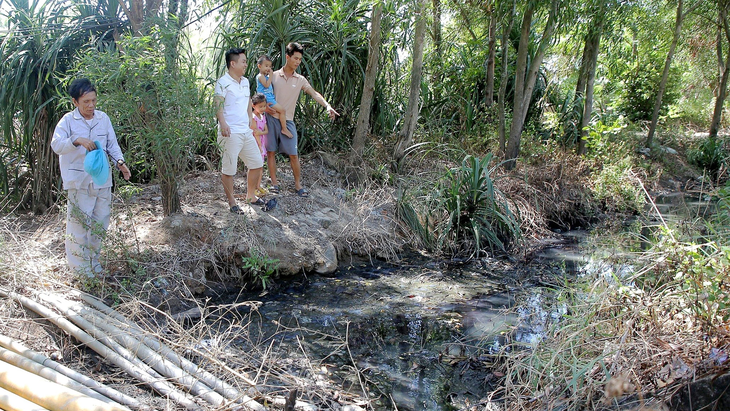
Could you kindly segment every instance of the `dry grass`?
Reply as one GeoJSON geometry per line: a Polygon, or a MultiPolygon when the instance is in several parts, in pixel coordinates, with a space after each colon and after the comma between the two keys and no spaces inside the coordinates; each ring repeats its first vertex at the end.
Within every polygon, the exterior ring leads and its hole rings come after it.
{"type": "MultiPolygon", "coordinates": [[[[558,300],[567,307],[568,314],[555,323],[540,343],[529,347],[516,343],[508,345],[510,351],[503,351],[498,371],[504,375],[504,380],[494,396],[503,399],[515,409],[566,410],[597,409],[657,409],[685,384],[705,376],[725,373],[728,365],[718,363],[711,357],[711,352],[726,352],[730,346],[729,323],[718,324],[708,329],[706,321],[696,315],[689,307],[691,297],[671,280],[656,288],[639,287],[634,284],[647,272],[642,271],[619,282],[618,277],[605,276],[580,278],[567,290],[561,291],[558,300]]],[[[651,270],[660,256],[646,253],[645,270],[651,270]]]]}
{"type": "MultiPolygon", "coordinates": [[[[329,404],[359,404],[366,407],[368,400],[343,390],[339,380],[326,369],[322,359],[310,357],[303,342],[309,338],[322,338],[306,328],[288,329],[281,327],[274,334],[265,334],[255,301],[224,304],[213,304],[194,297],[198,285],[194,276],[180,275],[189,273],[202,266],[216,267],[214,249],[191,236],[169,246],[146,247],[139,255],[135,246],[136,231],[131,223],[116,219],[109,232],[105,247],[115,245],[115,251],[105,250],[108,266],[119,269],[114,280],[78,281],[69,272],[64,258],[63,237],[64,223],[57,215],[38,220],[27,220],[6,216],[0,220],[0,244],[4,252],[0,258],[0,271],[5,289],[29,295],[36,291],[45,291],[69,295],[77,288],[85,289],[115,305],[115,309],[170,346],[178,353],[200,364],[207,370],[263,403],[281,401],[294,388],[298,389],[300,400],[324,408],[329,404]],[[175,321],[169,313],[197,306],[204,314],[199,320],[175,321]],[[300,352],[289,352],[280,343],[284,335],[298,334],[300,352]],[[120,233],[118,224],[128,224],[120,233]]],[[[41,352],[136,398],[155,409],[174,410],[180,407],[160,397],[116,368],[111,367],[48,323],[9,300],[2,300],[0,307],[0,332],[24,343],[34,350],[41,352]]],[[[347,338],[327,335],[328,341],[333,341],[333,353],[347,354],[347,338]]],[[[242,221],[230,230],[243,241],[251,228],[242,221]]],[[[359,373],[353,365],[350,372],[356,379],[359,373]]]]}
{"type": "Polygon", "coordinates": [[[587,227],[596,217],[599,211],[599,205],[591,196],[587,187],[591,173],[590,162],[571,153],[556,151],[550,159],[545,159],[540,166],[530,165],[522,165],[505,178],[499,179],[497,184],[506,197],[513,203],[513,209],[519,210],[520,220],[524,235],[528,238],[536,239],[550,235],[547,229],[552,228],[569,229],[579,227],[587,227]]]}

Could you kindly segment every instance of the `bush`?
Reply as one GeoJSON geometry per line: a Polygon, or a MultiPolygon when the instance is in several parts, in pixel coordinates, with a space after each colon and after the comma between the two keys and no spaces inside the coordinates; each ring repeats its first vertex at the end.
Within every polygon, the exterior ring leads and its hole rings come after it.
{"type": "Polygon", "coordinates": [[[715,137],[710,137],[700,142],[697,147],[690,148],[687,154],[688,162],[710,172],[714,177],[726,161],[727,161],[728,155],[726,150],[722,141],[715,137]]]}
{"type": "Polygon", "coordinates": [[[495,187],[492,175],[494,168],[488,168],[493,157],[490,154],[481,159],[471,156],[465,157],[460,166],[447,171],[435,191],[436,196],[427,200],[424,206],[426,211],[420,216],[408,202],[402,200],[399,205],[401,217],[431,251],[447,252],[452,255],[467,254],[477,257],[487,250],[493,253],[497,250],[504,251],[516,240],[520,238],[520,229],[517,219],[510,209],[502,193],[495,187]]]}
{"type": "MultiPolygon", "coordinates": [[[[91,79],[99,91],[101,106],[111,118],[120,141],[126,150],[125,154],[133,174],[154,173],[162,188],[164,213],[168,215],[180,210],[177,187],[185,172],[194,162],[193,156],[198,145],[208,142],[213,129],[214,112],[208,95],[198,83],[194,66],[170,61],[159,46],[161,40],[153,37],[125,38],[118,45],[125,53],[121,53],[114,49],[100,52],[91,51],[83,56],[79,64],[81,74],[91,79]]],[[[164,32],[155,34],[164,38],[164,32]]]]}
{"type": "MultiPolygon", "coordinates": [[[[659,61],[654,62],[648,61],[641,61],[637,63],[640,68],[630,75],[628,80],[625,85],[625,89],[619,107],[620,111],[628,118],[632,121],[650,121],[652,117],[655,102],[662,73],[663,67],[659,61]]],[[[671,68],[665,91],[662,100],[662,106],[660,110],[660,115],[666,114],[668,107],[676,102],[679,96],[680,75],[677,68],[671,68]]]]}

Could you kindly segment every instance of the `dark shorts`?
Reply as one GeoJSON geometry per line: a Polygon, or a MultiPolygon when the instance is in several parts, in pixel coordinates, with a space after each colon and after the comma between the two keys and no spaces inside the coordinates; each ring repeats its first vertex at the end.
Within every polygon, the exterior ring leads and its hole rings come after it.
{"type": "Polygon", "coordinates": [[[267,114],[266,114],[268,130],[269,131],[268,135],[266,148],[268,152],[277,152],[288,155],[298,155],[297,146],[298,139],[296,127],[294,122],[289,120],[286,121],[287,128],[293,136],[292,138],[281,134],[281,124],[279,119],[267,114]]]}

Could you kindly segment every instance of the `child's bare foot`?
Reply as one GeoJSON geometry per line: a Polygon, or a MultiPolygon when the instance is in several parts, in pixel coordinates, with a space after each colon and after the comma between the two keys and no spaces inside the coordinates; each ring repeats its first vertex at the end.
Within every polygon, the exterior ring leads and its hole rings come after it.
{"type": "Polygon", "coordinates": [[[293,135],[287,128],[283,128],[282,130],[282,134],[289,137],[289,138],[293,138],[293,135]]]}

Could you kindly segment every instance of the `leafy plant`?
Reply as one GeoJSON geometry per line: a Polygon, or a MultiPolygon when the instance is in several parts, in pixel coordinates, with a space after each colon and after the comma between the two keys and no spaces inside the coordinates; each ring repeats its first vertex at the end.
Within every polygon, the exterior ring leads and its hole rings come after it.
{"type": "Polygon", "coordinates": [[[53,131],[65,108],[64,104],[70,105],[69,99],[58,102],[60,84],[59,80],[72,68],[74,53],[84,48],[91,36],[108,30],[109,26],[96,23],[81,16],[72,18],[73,5],[67,2],[31,0],[8,0],[0,10],[0,20],[7,24],[7,31],[0,38],[0,81],[3,85],[0,91],[0,196],[11,195],[37,213],[45,212],[54,202],[54,187],[59,175],[57,156],[49,148],[53,131]],[[30,186],[29,197],[21,195],[30,186]]]}
{"type": "Polygon", "coordinates": [[[521,234],[517,218],[511,211],[505,198],[495,186],[492,176],[495,168],[488,168],[494,156],[490,154],[481,159],[471,156],[465,157],[460,166],[447,171],[443,177],[434,197],[427,201],[425,212],[421,217],[407,201],[400,204],[401,217],[428,247],[436,251],[446,251],[452,254],[466,253],[477,257],[487,249],[493,253],[497,250],[505,251],[513,241],[519,239],[521,234]]]}
{"type": "Polygon", "coordinates": [[[606,208],[613,210],[634,212],[642,210],[646,200],[644,193],[640,185],[640,181],[633,169],[633,165],[629,157],[625,157],[612,163],[604,163],[600,170],[594,173],[593,190],[595,197],[599,200],[603,201],[606,208]]]}
{"type": "Polygon", "coordinates": [[[266,289],[267,284],[272,276],[278,268],[279,260],[270,258],[264,253],[259,250],[254,248],[248,257],[242,257],[242,261],[241,268],[247,272],[255,281],[260,282],[263,289],[266,289]]]}
{"type": "Polygon", "coordinates": [[[100,105],[112,118],[120,140],[126,148],[131,170],[135,173],[153,171],[162,188],[163,210],[166,215],[180,211],[178,183],[188,169],[194,162],[193,156],[197,146],[209,140],[208,135],[214,131],[212,106],[208,95],[198,82],[195,66],[191,62],[196,59],[184,59],[178,64],[172,64],[158,44],[171,34],[153,30],[153,36],[122,39],[119,44],[124,53],[111,49],[100,52],[85,53],[79,65],[81,73],[96,83],[100,98],[100,105]]]}
{"type": "Polygon", "coordinates": [[[688,150],[687,157],[689,162],[708,171],[714,175],[719,171],[721,167],[728,160],[728,154],[722,141],[715,137],[710,137],[700,142],[699,145],[688,150]]]}

